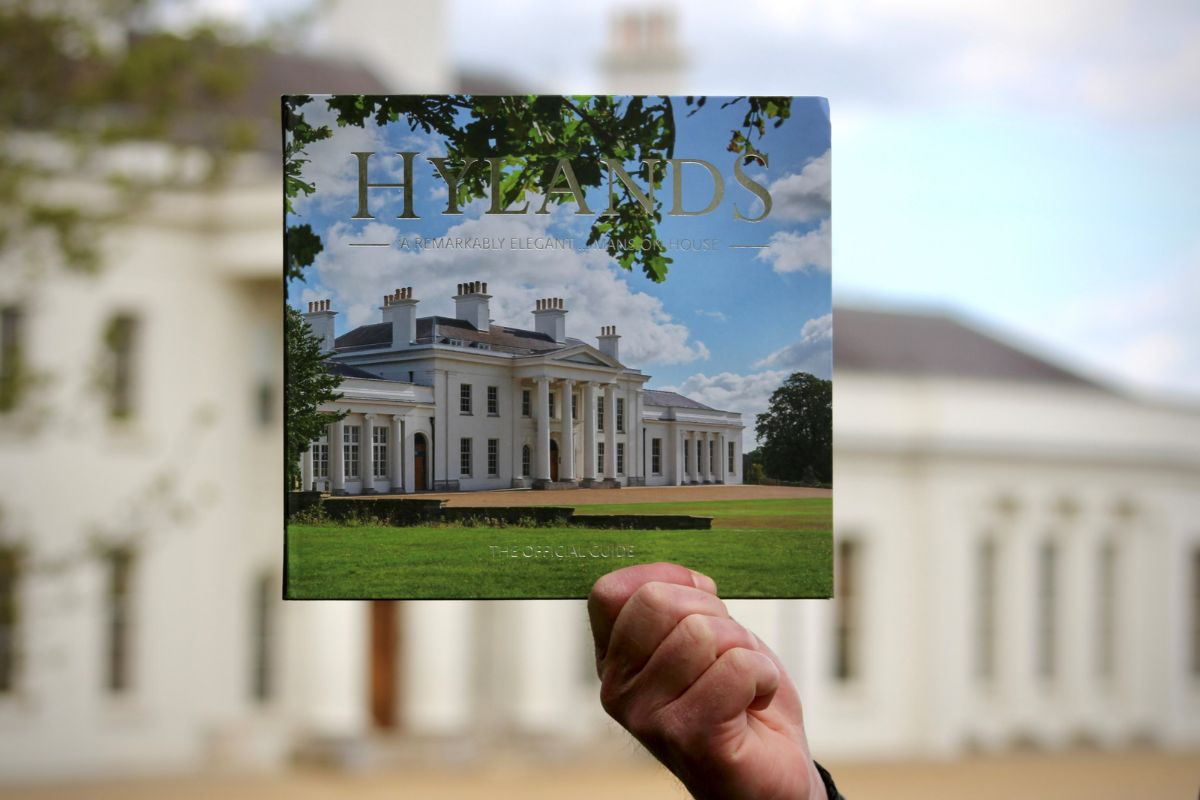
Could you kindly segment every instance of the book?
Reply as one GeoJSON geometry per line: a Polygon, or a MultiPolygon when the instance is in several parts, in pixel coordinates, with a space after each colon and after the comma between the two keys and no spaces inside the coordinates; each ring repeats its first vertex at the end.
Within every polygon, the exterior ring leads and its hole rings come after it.
{"type": "Polygon", "coordinates": [[[770,97],[299,95],[282,98],[287,306],[285,597],[296,599],[579,598],[604,572],[643,561],[675,561],[712,576],[726,597],[829,597],[832,589],[830,134],[828,104],[823,98],[770,97]]]}

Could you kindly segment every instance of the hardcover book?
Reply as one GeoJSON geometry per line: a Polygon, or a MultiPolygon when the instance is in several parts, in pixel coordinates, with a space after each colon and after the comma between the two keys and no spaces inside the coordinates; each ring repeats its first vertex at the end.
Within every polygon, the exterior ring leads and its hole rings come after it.
{"type": "Polygon", "coordinates": [[[725,597],[829,597],[832,590],[830,127],[826,100],[802,97],[484,96],[346,96],[283,97],[286,306],[286,490],[285,594],[290,599],[582,598],[601,574],[638,562],[673,561],[711,575],[725,597]]]}

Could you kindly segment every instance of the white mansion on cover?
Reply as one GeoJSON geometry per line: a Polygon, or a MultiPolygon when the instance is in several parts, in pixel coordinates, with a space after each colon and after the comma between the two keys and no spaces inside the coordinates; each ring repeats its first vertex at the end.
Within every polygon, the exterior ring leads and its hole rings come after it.
{"type": "Polygon", "coordinates": [[[497,324],[490,317],[487,282],[459,283],[454,317],[418,316],[418,300],[411,286],[382,297],[382,321],[361,326],[335,338],[331,301],[312,301],[304,318],[330,355],[332,370],[343,377],[340,399],[321,410],[349,412],[302,456],[302,486],[341,495],[527,487],[540,488],[741,483],[741,414],[711,408],[674,392],[646,389],[650,376],[621,364],[617,326],[603,326],[593,344],[567,335],[567,309],[561,297],[540,299],[532,311],[533,329],[497,324]]]}

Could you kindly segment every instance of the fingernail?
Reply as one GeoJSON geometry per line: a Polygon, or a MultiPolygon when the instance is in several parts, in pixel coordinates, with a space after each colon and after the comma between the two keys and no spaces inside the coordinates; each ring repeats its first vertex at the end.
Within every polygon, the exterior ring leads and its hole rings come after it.
{"type": "Polygon", "coordinates": [[[717,594],[717,587],[714,580],[706,575],[690,569],[692,577],[693,585],[697,588],[715,595],[717,594]]]}

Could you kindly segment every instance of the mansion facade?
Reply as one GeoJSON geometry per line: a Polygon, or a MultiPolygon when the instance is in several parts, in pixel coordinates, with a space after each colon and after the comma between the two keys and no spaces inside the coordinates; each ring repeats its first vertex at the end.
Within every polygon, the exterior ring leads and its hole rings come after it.
{"type": "Polygon", "coordinates": [[[301,467],[302,487],[335,494],[393,494],[429,491],[741,483],[741,414],[713,409],[674,392],[646,389],[649,376],[620,362],[617,326],[603,326],[595,345],[566,336],[566,306],[560,297],[536,301],[534,331],[492,324],[486,282],[459,283],[454,317],[419,317],[411,286],[383,297],[382,320],[334,337],[335,313],[327,300],[310,303],[304,318],[329,355],[331,370],[342,377],[339,399],[321,409],[347,413],[303,454],[301,467]]]}

